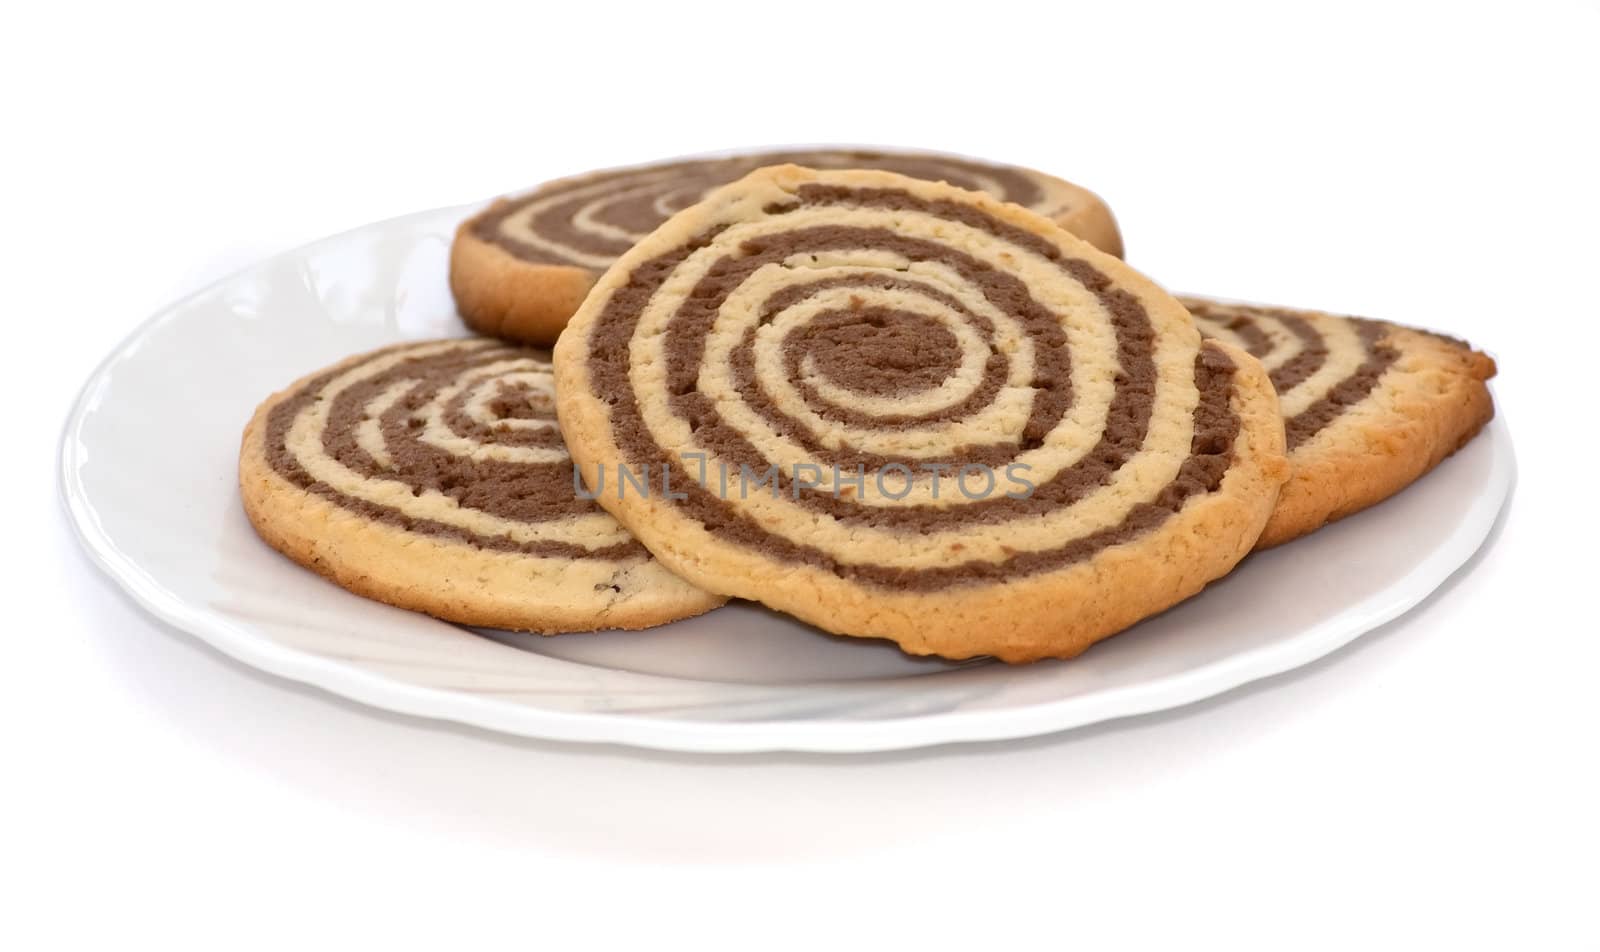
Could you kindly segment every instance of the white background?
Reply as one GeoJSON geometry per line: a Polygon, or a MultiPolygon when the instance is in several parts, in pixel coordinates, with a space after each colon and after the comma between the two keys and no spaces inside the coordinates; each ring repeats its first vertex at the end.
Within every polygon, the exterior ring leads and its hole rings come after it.
{"type": "Polygon", "coordinates": [[[1600,242],[1600,14],[1593,3],[1444,4],[1094,5],[761,4],[752,0],[718,13],[663,2],[636,12],[581,2],[555,10],[452,3],[336,10],[325,4],[26,6],[0,29],[6,350],[6,601],[0,707],[7,775],[0,785],[0,947],[221,947],[856,948],[1600,948],[1600,626],[1594,621],[1596,281],[1600,242]],[[139,613],[77,552],[55,497],[55,439],[73,393],[105,351],[164,302],[272,253],[372,220],[517,189],[561,173],[705,149],[817,140],[935,147],[1038,166],[1097,189],[1118,211],[1132,263],[1173,288],[1403,319],[1465,335],[1500,359],[1496,398],[1516,440],[1522,477],[1489,550],[1415,614],[1309,668],[1189,709],[1026,742],[870,757],[697,757],[527,742],[380,714],[255,673],[139,613]]]}

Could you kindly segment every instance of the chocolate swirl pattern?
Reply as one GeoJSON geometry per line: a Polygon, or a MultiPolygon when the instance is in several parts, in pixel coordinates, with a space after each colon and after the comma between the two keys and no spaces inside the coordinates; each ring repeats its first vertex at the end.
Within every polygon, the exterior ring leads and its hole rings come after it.
{"type": "Polygon", "coordinates": [[[852,150],[809,150],[748,154],[725,158],[676,161],[602,172],[552,182],[528,194],[500,201],[462,225],[452,252],[452,285],[461,311],[468,324],[485,333],[533,343],[552,342],[600,273],[670,216],[703,199],[708,192],[762,167],[790,163],[821,169],[878,169],[981,191],[1040,213],[1110,254],[1122,254],[1121,238],[1109,209],[1092,193],[1062,180],[1027,169],[929,153],[852,150]]]}
{"type": "Polygon", "coordinates": [[[1268,381],[1257,363],[1229,344],[1204,344],[1180,305],[1133,271],[1036,215],[957,188],[879,172],[817,172],[790,166],[760,170],[674,218],[622,258],[603,278],[556,349],[559,411],[573,454],[600,500],[666,564],[707,589],[757,600],[838,633],[893,638],[910,652],[958,657],[991,654],[1012,662],[1067,655],[1193,593],[1232,566],[1253,543],[1283,479],[1282,435],[1268,381]],[[650,495],[620,485],[622,472],[649,475],[650,495]]]}
{"type": "Polygon", "coordinates": [[[555,419],[552,370],[548,353],[479,339],[410,343],[366,354],[304,379],[262,405],[245,434],[239,477],[247,511],[262,537],[286,554],[358,593],[460,623],[551,632],[612,627],[642,627],[705,611],[721,601],[670,574],[606,512],[575,491],[570,458],[555,419]]]}
{"type": "Polygon", "coordinates": [[[1292,475],[1259,542],[1261,549],[1285,542],[1381,501],[1414,481],[1478,433],[1494,413],[1486,382],[1495,373],[1494,361],[1460,341],[1379,321],[1308,311],[1182,298],[1205,336],[1240,346],[1265,365],[1280,399],[1292,475]]]}

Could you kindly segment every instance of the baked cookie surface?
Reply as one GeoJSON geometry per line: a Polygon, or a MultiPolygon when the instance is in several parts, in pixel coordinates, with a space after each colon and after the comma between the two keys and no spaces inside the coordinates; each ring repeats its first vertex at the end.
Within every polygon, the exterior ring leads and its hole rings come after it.
{"type": "Polygon", "coordinates": [[[757,600],[835,633],[893,639],[908,653],[1023,661],[1076,655],[1092,643],[1201,590],[1251,550],[1287,473],[1277,402],[1261,365],[1230,344],[1203,341],[1182,306],[1136,272],[1039,216],[982,194],[878,171],[819,172],[788,166],[759,170],[675,217],[627,253],[603,276],[556,347],[558,413],[575,459],[598,498],[665,564],[705,589],[757,600]]]}
{"type": "Polygon", "coordinates": [[[764,166],[791,163],[820,169],[875,168],[982,191],[1037,211],[1110,254],[1121,255],[1122,241],[1110,209],[1097,196],[1071,183],[1028,169],[929,153],[831,149],[755,153],[715,159],[680,160],[606,171],[551,182],[527,194],[498,201],[460,226],[452,247],[450,281],[460,311],[467,324],[482,333],[533,344],[552,344],[601,272],[673,214],[699,201],[710,191],[764,166]]]}
{"type": "Polygon", "coordinates": [[[708,611],[724,600],[696,588],[666,570],[606,512],[574,491],[574,472],[555,420],[549,353],[476,339],[408,343],[357,356],[300,380],[261,404],[244,432],[238,476],[245,510],[261,537],[290,558],[363,596],[459,623],[552,633],[610,628],[641,628],[708,611]]]}
{"type": "Polygon", "coordinates": [[[1461,341],[1389,323],[1317,312],[1180,297],[1205,335],[1240,346],[1263,362],[1280,397],[1292,474],[1257,546],[1263,548],[1284,543],[1374,504],[1403,489],[1471,439],[1493,416],[1493,403],[1485,382],[1496,373],[1493,360],[1461,341]]]}

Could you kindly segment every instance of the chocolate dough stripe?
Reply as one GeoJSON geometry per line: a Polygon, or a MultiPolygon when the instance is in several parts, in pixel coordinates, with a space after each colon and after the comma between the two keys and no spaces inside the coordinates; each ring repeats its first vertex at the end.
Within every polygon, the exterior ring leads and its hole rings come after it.
{"type": "Polygon", "coordinates": [[[1380,322],[1358,319],[1352,319],[1366,352],[1366,359],[1354,372],[1337,383],[1305,410],[1285,421],[1287,447],[1291,452],[1326,427],[1351,407],[1359,403],[1372,393],[1382,376],[1399,357],[1399,351],[1384,342],[1386,327],[1380,322]]]}
{"type": "MultiPolygon", "coordinates": [[[[973,412],[990,402],[1006,380],[1009,359],[1002,353],[991,349],[981,382],[971,395],[960,403],[927,415],[874,416],[822,401],[812,386],[798,379],[798,368],[805,352],[795,341],[785,340],[785,369],[810,407],[826,419],[863,427],[893,427],[956,418],[973,412]]],[[[831,278],[786,287],[766,302],[762,324],[781,310],[825,289],[844,287],[894,289],[923,294],[956,311],[985,337],[992,336],[993,325],[987,318],[974,313],[945,293],[920,282],[864,275],[831,278]]],[[[778,431],[806,449],[823,462],[853,470],[858,463],[872,470],[896,463],[913,465],[921,461],[915,457],[839,452],[821,445],[804,425],[781,411],[769,398],[755,401],[750,406],[778,431]]],[[[755,327],[751,327],[730,356],[733,378],[742,392],[769,396],[754,369],[755,327]]]]}
{"type": "MultiPolygon", "coordinates": [[[[591,390],[609,402],[614,439],[629,465],[667,465],[678,471],[673,483],[685,487],[683,505],[707,530],[746,546],[777,552],[792,559],[826,565],[835,573],[886,585],[934,588],[956,580],[1041,571],[1084,558],[1106,546],[1128,540],[1158,525],[1195,493],[1214,490],[1230,464],[1239,422],[1230,402],[1233,363],[1210,344],[1197,355],[1195,372],[1200,396],[1190,457],[1180,466],[1179,475],[1150,502],[1135,505],[1121,524],[1041,552],[1020,553],[999,562],[971,562],[941,569],[893,569],[881,566],[841,564],[820,550],[771,534],[706,491],[648,432],[628,380],[628,345],[643,309],[677,267],[715,239],[715,230],[638,266],[607,301],[589,337],[591,390]]],[[[799,202],[847,203],[912,210],[960,221],[1046,257],[1096,294],[1112,316],[1122,366],[1100,442],[1093,451],[1024,500],[1008,499],[961,507],[906,507],[894,509],[894,529],[915,532],[980,515],[986,523],[1069,506],[1103,482],[1143,445],[1152,405],[1153,333],[1141,304],[1085,261],[1061,258],[1054,245],[956,202],[924,202],[900,191],[804,186],[799,202]]],[[[738,277],[720,290],[698,287],[668,325],[667,392],[699,442],[733,465],[752,461],[753,448],[716,415],[715,407],[694,389],[703,352],[702,334],[728,290],[739,282],[748,259],[723,259],[714,264],[702,282],[738,277]],[[669,343],[675,332],[682,332],[676,347],[669,343]]],[[[799,493],[803,504],[847,521],[863,518],[854,506],[818,492],[799,493]]],[[[745,243],[748,256],[786,258],[794,249],[770,235],[745,243]]],[[[1070,380],[1065,375],[1042,388],[1042,393],[1070,404],[1070,380]]],[[[875,230],[826,225],[811,232],[854,239],[875,230]]],[[[928,242],[936,260],[946,260],[953,250],[928,242]]],[[[1058,351],[1066,352],[1059,324],[1051,319],[1058,351]]],[[[1025,441],[1042,440],[1045,431],[1024,433],[1025,441]]],[[[1038,307],[1022,288],[1026,305],[1038,307]]]]}
{"type": "MultiPolygon", "coordinates": [[[[851,408],[824,402],[810,385],[798,380],[797,368],[806,353],[804,348],[785,342],[785,368],[810,406],[824,418],[849,425],[868,427],[890,427],[945,420],[971,414],[988,403],[1004,384],[1010,362],[1006,355],[991,347],[982,380],[972,395],[960,403],[929,414],[873,415],[856,412],[851,408]]],[[[757,326],[769,324],[777,315],[829,289],[852,288],[901,291],[925,297],[955,312],[985,340],[993,339],[994,325],[986,316],[973,312],[952,295],[921,280],[864,272],[787,285],[763,301],[763,311],[757,326]]],[[[763,383],[754,375],[753,356],[755,328],[751,329],[733,355],[736,381],[742,389],[761,388],[763,383]]],[[[787,427],[799,432],[785,433],[815,452],[828,452],[799,427],[779,413],[768,417],[781,431],[787,427]]],[[[860,354],[843,353],[839,355],[847,361],[859,360],[860,354]]],[[[882,457],[886,461],[915,462],[913,458],[882,457]]],[[[755,407],[766,416],[768,403],[755,407]]]]}
{"type": "MultiPolygon", "coordinates": [[[[889,397],[933,390],[943,385],[961,368],[964,356],[960,340],[937,317],[894,307],[854,304],[849,307],[824,310],[814,315],[808,324],[784,336],[782,351],[786,378],[799,390],[808,406],[824,418],[851,425],[891,429],[965,416],[986,404],[1003,382],[1009,362],[986,342],[985,372],[978,391],[957,404],[923,414],[872,415],[828,400],[805,376],[807,361],[834,386],[851,387],[875,396],[889,397]]],[[[756,332],[749,328],[742,346],[753,355],[756,332]]]]}
{"type": "Polygon", "coordinates": [[[1275,389],[1280,393],[1285,393],[1304,382],[1317,372],[1325,363],[1329,353],[1326,341],[1321,333],[1307,321],[1295,315],[1277,314],[1273,316],[1300,341],[1301,347],[1292,357],[1272,370],[1269,375],[1275,389]]]}
{"type": "MultiPolygon", "coordinates": [[[[702,432],[723,444],[719,432],[727,432],[738,457],[729,462],[747,463],[758,470],[766,465],[754,448],[723,421],[710,400],[692,389],[703,358],[705,335],[727,295],[759,268],[797,253],[864,249],[889,250],[915,261],[939,261],[978,287],[991,304],[1014,319],[1035,339],[1034,404],[1023,432],[1024,444],[1000,443],[959,447],[962,461],[995,466],[1014,458],[1018,449],[1035,449],[1071,407],[1072,397],[1069,348],[1057,317],[1035,301],[1020,280],[939,243],[905,236],[884,229],[829,225],[769,235],[745,244],[746,258],[722,258],[712,266],[667,326],[668,384],[674,412],[697,420],[697,425],[721,428],[702,432]]],[[[923,462],[906,457],[824,450],[811,438],[801,444],[827,462],[852,470],[858,465],[873,471],[894,463],[923,462]]],[[[734,360],[735,378],[744,393],[765,398],[766,390],[753,385],[754,372],[742,344],[734,360]]],[[[751,404],[768,419],[781,418],[780,431],[792,435],[805,429],[763,399],[751,404]]],[[[831,515],[846,511],[834,506],[831,515]]]]}
{"type": "Polygon", "coordinates": [[[652,231],[668,215],[690,204],[711,188],[730,182],[759,167],[791,163],[821,168],[866,167],[898,172],[915,178],[946,181],[972,190],[986,190],[985,181],[999,185],[998,198],[1030,207],[1045,197],[1038,183],[1018,169],[948,157],[849,150],[810,150],[777,152],[709,160],[694,160],[602,174],[556,184],[512,201],[482,216],[474,225],[474,235],[530,263],[585,266],[583,261],[505,234],[502,223],[535,202],[548,203],[528,225],[548,242],[584,255],[619,257],[633,242],[582,231],[573,222],[585,209],[600,223],[640,236],[652,231]],[[674,199],[659,207],[663,198],[674,199]]]}
{"type": "Polygon", "coordinates": [[[1259,360],[1268,357],[1276,347],[1274,340],[1252,319],[1245,315],[1238,315],[1225,325],[1226,329],[1233,332],[1240,338],[1249,354],[1259,360]]]}
{"type": "MultiPolygon", "coordinates": [[[[852,302],[851,308],[818,315],[803,334],[786,336],[783,349],[786,372],[812,408],[825,418],[849,425],[887,427],[945,420],[968,415],[987,404],[1004,383],[1009,365],[1008,357],[991,346],[981,382],[973,394],[960,403],[927,414],[871,415],[825,401],[810,384],[800,380],[801,364],[807,356],[817,357],[820,371],[831,379],[840,372],[868,372],[872,366],[870,358],[877,356],[870,337],[862,339],[862,328],[852,325],[859,317],[868,316],[867,328],[885,328],[898,319],[925,324],[925,335],[918,341],[926,347],[929,341],[948,337],[959,367],[960,345],[937,321],[922,315],[852,302]],[[840,341],[819,332],[850,333],[855,339],[840,341]],[[829,359],[823,359],[813,352],[823,346],[829,359]]],[[[969,310],[954,298],[922,282],[891,279],[865,274],[854,279],[834,278],[787,287],[784,291],[799,290],[801,295],[781,295],[797,303],[827,288],[854,287],[904,291],[932,299],[959,315],[964,322],[988,342],[995,332],[991,320],[969,310]]],[[[756,328],[750,328],[734,359],[752,371],[756,328]]],[[[903,368],[920,374],[923,370],[911,354],[904,355],[903,368]]],[[[761,325],[782,309],[768,300],[761,325]]],[[[904,392],[904,381],[896,377],[893,383],[900,386],[884,392],[904,392]]],[[[922,381],[936,387],[944,380],[922,381]]]]}
{"type": "MultiPolygon", "coordinates": [[[[1298,315],[1276,311],[1262,313],[1279,324],[1299,341],[1300,348],[1286,360],[1271,370],[1270,378],[1275,390],[1282,394],[1303,383],[1317,372],[1326,362],[1329,352],[1325,338],[1311,323],[1298,315]]],[[[1245,342],[1248,352],[1259,359],[1268,357],[1278,349],[1273,338],[1260,328],[1259,324],[1249,315],[1236,315],[1224,325],[1219,325],[1235,333],[1245,342]]]]}
{"type": "MultiPolygon", "coordinates": [[[[1262,320],[1274,321],[1301,341],[1302,350],[1270,372],[1270,379],[1281,396],[1301,386],[1322,367],[1330,354],[1326,337],[1305,317],[1282,309],[1247,305],[1227,306],[1194,299],[1183,299],[1204,333],[1214,337],[1211,328],[1220,328],[1238,333],[1254,356],[1266,357],[1276,349],[1270,336],[1259,327],[1262,320]],[[1265,342],[1264,348],[1258,351],[1258,343],[1265,342]]],[[[1385,343],[1385,323],[1349,317],[1364,350],[1364,360],[1354,371],[1337,381],[1304,410],[1285,421],[1287,448],[1292,451],[1310,439],[1372,393],[1385,371],[1398,359],[1399,351],[1385,343]]]]}
{"type": "MultiPolygon", "coordinates": [[[[462,387],[443,407],[443,420],[452,432],[468,438],[491,439],[499,445],[551,448],[559,448],[564,445],[556,424],[556,418],[553,408],[534,408],[525,398],[519,403],[511,398],[507,386],[501,383],[496,385],[499,393],[495,400],[497,406],[502,407],[502,419],[512,418],[545,422],[551,425],[540,429],[519,429],[508,427],[496,427],[470,417],[464,406],[473,393],[473,387],[462,387]]],[[[527,387],[514,388],[519,392],[527,394],[527,387]]]]}
{"type": "MultiPolygon", "coordinates": [[[[319,442],[328,456],[359,475],[406,483],[416,496],[429,489],[458,494],[461,504],[502,519],[528,524],[601,510],[591,501],[578,499],[571,491],[571,463],[515,464],[495,460],[467,461],[418,440],[409,415],[462,372],[517,354],[514,350],[463,342],[463,347],[438,354],[412,358],[354,384],[336,397],[319,442]],[[398,451],[409,456],[405,470],[383,470],[357,444],[355,434],[369,400],[397,382],[414,377],[417,383],[384,414],[379,426],[398,451]]],[[[342,365],[312,379],[272,409],[267,421],[265,454],[271,468],[286,481],[359,515],[411,531],[467,543],[485,549],[538,556],[616,560],[648,557],[637,541],[595,548],[552,540],[518,542],[504,535],[487,535],[427,518],[412,516],[395,507],[352,496],[310,476],[286,442],[289,432],[299,414],[319,399],[331,382],[372,361],[393,355],[410,344],[371,353],[359,363],[342,365]]]]}

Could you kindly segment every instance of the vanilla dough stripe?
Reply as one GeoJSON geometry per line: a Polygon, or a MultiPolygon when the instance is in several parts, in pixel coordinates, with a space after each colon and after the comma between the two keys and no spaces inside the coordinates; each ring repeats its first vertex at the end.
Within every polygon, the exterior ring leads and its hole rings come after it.
{"type": "Polygon", "coordinates": [[[1263,362],[1279,395],[1292,474],[1257,546],[1263,548],[1286,542],[1382,501],[1415,481],[1477,434],[1493,415],[1493,402],[1485,382],[1496,373],[1493,360],[1462,341],[1386,322],[1301,310],[1230,303],[1196,298],[1181,298],[1206,336],[1235,343],[1263,362]]]}
{"type": "Polygon", "coordinates": [[[1145,278],[1042,217],[980,193],[884,172],[822,172],[785,166],[758,170],[674,217],[606,272],[556,348],[557,408],[569,446],[597,498],[665,564],[707,590],[756,600],[841,634],[891,638],[909,652],[960,658],[988,654],[1010,661],[1066,656],[1196,592],[1232,567],[1253,545],[1287,472],[1276,399],[1263,367],[1233,344],[1203,341],[1181,306],[1145,278]],[[649,495],[619,485],[619,471],[649,474],[649,495]],[[771,481],[752,487],[746,475],[771,473],[771,481]]]}
{"type": "Polygon", "coordinates": [[[458,623],[546,632],[645,627],[704,612],[724,600],[691,586],[665,569],[607,513],[575,491],[572,464],[556,421],[549,353],[480,339],[408,343],[355,357],[291,385],[261,405],[244,433],[239,475],[244,508],[261,537],[284,554],[359,594],[458,623]]]}
{"type": "Polygon", "coordinates": [[[678,160],[605,171],[551,182],[527,194],[498,201],[460,226],[452,248],[451,287],[467,324],[482,333],[534,344],[552,343],[601,272],[673,214],[697,202],[710,191],[764,166],[790,163],[821,169],[879,169],[980,191],[1033,210],[1113,255],[1122,254],[1122,241],[1111,212],[1097,196],[1071,183],[1028,169],[932,153],[839,149],[752,153],[717,159],[678,160]]]}

